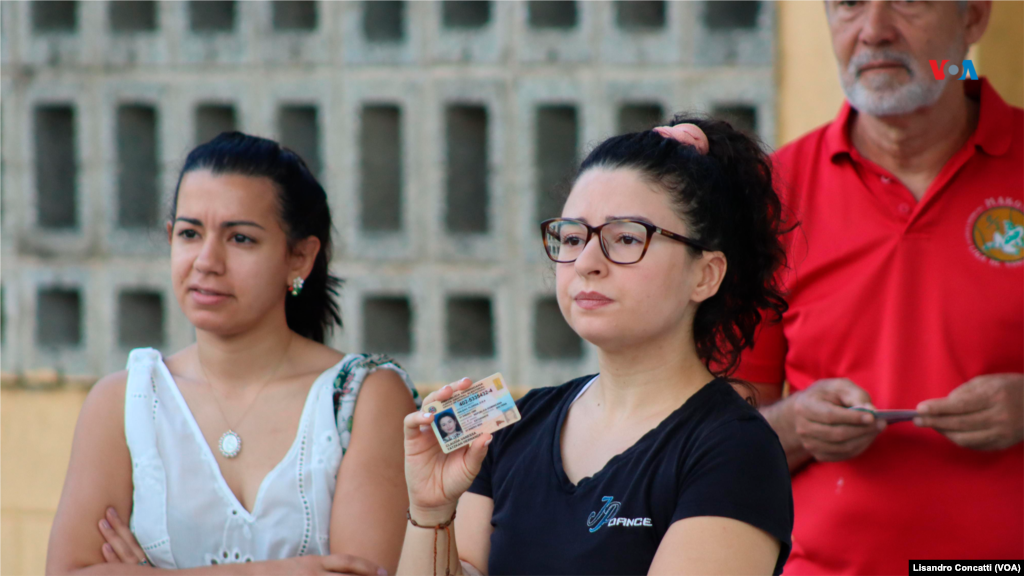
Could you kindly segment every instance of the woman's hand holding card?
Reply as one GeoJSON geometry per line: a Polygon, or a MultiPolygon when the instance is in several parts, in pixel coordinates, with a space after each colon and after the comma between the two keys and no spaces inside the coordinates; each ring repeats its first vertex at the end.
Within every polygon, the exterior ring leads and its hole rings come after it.
{"type": "MultiPolygon", "coordinates": [[[[464,447],[446,454],[432,429],[436,414],[428,412],[415,412],[405,417],[405,470],[410,502],[410,516],[420,525],[437,525],[449,520],[454,513],[459,497],[468,489],[479,472],[491,438],[489,433],[481,434],[464,447]]],[[[468,389],[474,385],[467,377],[428,395],[422,404],[425,408],[436,402],[444,402],[450,400],[454,394],[468,389]]]]}

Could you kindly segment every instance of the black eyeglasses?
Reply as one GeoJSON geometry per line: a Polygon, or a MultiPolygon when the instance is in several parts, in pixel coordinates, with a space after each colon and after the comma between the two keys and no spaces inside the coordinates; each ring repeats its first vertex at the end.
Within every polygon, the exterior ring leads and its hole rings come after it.
{"type": "Polygon", "coordinates": [[[571,263],[577,259],[593,236],[597,235],[603,253],[608,260],[614,263],[627,265],[639,262],[644,256],[654,235],[659,234],[701,251],[707,251],[711,249],[696,241],[645,222],[627,219],[619,219],[610,221],[595,227],[574,219],[556,218],[547,220],[541,223],[542,237],[548,257],[557,263],[571,263]]]}

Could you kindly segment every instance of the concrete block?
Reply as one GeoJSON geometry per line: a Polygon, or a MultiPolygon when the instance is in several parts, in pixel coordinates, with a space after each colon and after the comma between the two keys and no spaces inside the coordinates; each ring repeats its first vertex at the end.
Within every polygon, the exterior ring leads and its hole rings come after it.
{"type": "MultiPolygon", "coordinates": [[[[110,254],[167,257],[169,252],[165,228],[177,173],[173,166],[182,160],[175,150],[167,150],[166,144],[180,127],[167,115],[171,110],[169,103],[172,97],[171,88],[163,83],[126,80],[103,83],[101,95],[102,106],[98,109],[100,136],[100,169],[98,173],[102,190],[106,192],[99,200],[103,217],[96,222],[102,236],[103,251],[110,254]],[[122,106],[138,106],[152,109],[156,137],[153,155],[155,178],[151,191],[121,190],[121,170],[128,167],[120,157],[119,147],[119,111],[122,106]],[[148,225],[135,220],[123,221],[123,214],[140,214],[138,202],[144,203],[150,220],[148,225]],[[121,206],[125,202],[131,202],[131,206],[121,206]],[[147,197],[134,197],[145,193],[147,197]]],[[[136,151],[143,143],[139,134],[128,132],[120,136],[127,138],[120,145],[136,151]]],[[[125,184],[132,185],[130,178],[125,184]]]]}
{"type": "Polygon", "coordinates": [[[45,256],[58,254],[82,257],[91,254],[98,248],[96,243],[97,229],[94,213],[97,208],[95,201],[100,192],[96,187],[99,174],[99,160],[96,147],[92,145],[98,125],[96,116],[85,111],[98,109],[92,83],[82,80],[38,81],[29,86],[24,100],[26,117],[21,126],[22,130],[13,141],[24,150],[25,167],[20,184],[26,208],[18,242],[19,251],[45,256]],[[39,175],[49,176],[54,168],[52,158],[46,156],[56,144],[62,155],[71,154],[63,163],[74,167],[74,176],[62,174],[49,186],[58,196],[41,197],[39,175]],[[48,142],[48,136],[36,132],[41,117],[36,113],[42,110],[68,110],[49,117],[57,143],[48,142]],[[71,206],[41,207],[43,202],[71,202],[71,206]],[[65,133],[67,125],[73,132],[72,136],[65,133]],[[66,190],[73,183],[74,191],[66,190]]]}
{"type": "Polygon", "coordinates": [[[341,43],[337,33],[342,6],[334,2],[304,1],[296,2],[288,0],[280,2],[259,2],[252,5],[259,41],[256,45],[260,62],[277,66],[295,66],[326,65],[340,62],[338,47],[341,43]]]}
{"type": "Polygon", "coordinates": [[[169,153],[179,149],[178,167],[190,150],[205,141],[200,139],[214,136],[222,129],[233,129],[259,136],[269,136],[274,131],[270,116],[266,111],[263,101],[267,83],[243,74],[221,75],[218,80],[212,81],[205,75],[187,76],[172,89],[171,96],[174,100],[170,105],[170,117],[180,121],[175,146],[169,149],[169,153]],[[224,125],[222,121],[214,127],[200,125],[200,121],[209,121],[211,117],[198,114],[203,107],[214,107],[231,108],[235,126],[224,125]]]}
{"type": "Polygon", "coordinates": [[[574,18],[560,16],[553,14],[547,14],[548,18],[535,16],[531,19],[531,11],[542,11],[548,13],[558,11],[555,2],[515,2],[515,16],[513,32],[516,42],[517,59],[521,62],[532,64],[581,63],[591,62],[594,57],[596,48],[591,40],[595,38],[598,6],[590,2],[561,2],[556,3],[567,6],[574,3],[575,8],[566,10],[575,12],[574,18]],[[545,26],[537,25],[544,22],[550,25],[545,26]]]}
{"type": "Polygon", "coordinates": [[[108,0],[108,15],[107,22],[109,31],[118,34],[126,34],[146,32],[153,32],[159,29],[159,23],[157,6],[155,2],[146,0],[135,2],[128,2],[121,0],[108,0]]]}
{"type": "Polygon", "coordinates": [[[11,373],[17,374],[21,367],[23,350],[33,344],[25,342],[20,331],[23,325],[22,318],[24,309],[20,304],[21,295],[20,270],[17,265],[17,257],[4,256],[2,266],[0,289],[2,293],[2,331],[0,335],[0,367],[6,374],[11,373]]]}
{"type": "MultiPolygon", "coordinates": [[[[18,247],[19,228],[24,225],[23,219],[26,209],[24,205],[24,185],[21,181],[26,172],[24,150],[21,146],[14,146],[10,143],[20,142],[23,131],[22,123],[24,119],[22,99],[23,84],[17,75],[0,75],[0,94],[3,98],[0,102],[0,134],[0,218],[2,222],[0,229],[0,252],[6,257],[17,253],[18,247]]],[[[0,10],[5,15],[12,10],[9,4],[0,4],[0,10]]]]}
{"type": "Polygon", "coordinates": [[[620,64],[678,65],[691,63],[690,53],[684,49],[683,39],[692,34],[693,20],[686,18],[686,2],[662,2],[636,1],[614,2],[592,2],[600,22],[600,56],[602,62],[620,64]],[[660,19],[650,17],[650,13],[660,14],[660,19]]]}
{"type": "Polygon", "coordinates": [[[424,351],[430,348],[429,335],[424,334],[425,301],[429,298],[429,288],[423,282],[424,271],[413,272],[403,265],[392,264],[380,267],[364,267],[354,268],[345,277],[346,283],[343,302],[343,321],[345,325],[345,332],[351,335],[349,347],[345,348],[346,352],[384,353],[390,356],[419,381],[425,376],[424,351]],[[396,335],[399,340],[407,338],[409,346],[406,352],[391,342],[376,347],[368,335],[385,336],[388,331],[404,332],[401,319],[392,314],[387,318],[381,318],[368,313],[373,307],[367,305],[368,301],[387,298],[403,299],[407,302],[409,315],[407,333],[396,335]]]}
{"type": "Polygon", "coordinates": [[[426,379],[450,382],[465,376],[476,379],[501,371],[510,382],[518,382],[521,376],[517,366],[520,353],[513,337],[513,317],[517,312],[512,291],[511,274],[500,267],[476,268],[473,274],[448,274],[437,277],[437,290],[434,296],[434,309],[441,317],[432,331],[439,334],[439,340],[443,345],[439,355],[440,361],[436,371],[426,379]],[[477,311],[478,306],[448,306],[452,299],[475,299],[488,299],[491,319],[491,332],[493,356],[461,354],[454,348],[460,337],[456,332],[461,325],[460,318],[449,319],[449,313],[470,313],[470,307],[477,311]]]}
{"type": "Polygon", "coordinates": [[[691,100],[695,109],[710,114],[716,107],[731,106],[741,106],[752,107],[756,112],[758,136],[765,142],[770,144],[774,142],[776,137],[775,106],[775,90],[772,82],[773,72],[771,68],[766,67],[758,69],[726,69],[695,73],[684,81],[691,100]]]}
{"type": "Polygon", "coordinates": [[[134,2],[128,3],[100,2],[102,8],[100,33],[96,35],[96,50],[103,65],[116,67],[159,66],[168,64],[171,60],[171,42],[169,37],[174,29],[171,25],[175,15],[175,2],[134,2]]]}
{"type": "Polygon", "coordinates": [[[329,173],[333,164],[329,160],[336,157],[337,150],[328,146],[334,143],[327,140],[327,135],[336,120],[335,115],[333,85],[329,78],[305,74],[292,76],[282,74],[279,81],[267,88],[265,97],[261,99],[259,112],[261,124],[269,127],[267,136],[276,140],[300,153],[325,188],[333,176],[329,173]],[[313,124],[307,126],[307,120],[313,124]]]}
{"type": "MultiPolygon", "coordinates": [[[[604,87],[605,104],[602,108],[602,112],[600,120],[603,130],[598,139],[621,133],[629,126],[623,126],[623,109],[644,107],[661,110],[660,121],[670,119],[673,114],[685,108],[684,99],[680,94],[679,83],[669,78],[659,78],[646,74],[638,75],[634,78],[617,78],[607,83],[604,87]]],[[[649,115],[641,115],[642,119],[649,115]]]]}
{"type": "Polygon", "coordinates": [[[107,265],[105,273],[96,285],[101,295],[102,307],[109,312],[108,320],[102,327],[96,326],[96,333],[107,353],[103,360],[101,375],[124,370],[129,352],[136,347],[155,347],[167,356],[192,342],[187,321],[181,311],[173,290],[170,272],[170,262],[164,257],[144,263],[123,264],[113,262],[107,265]]]}
{"type": "Polygon", "coordinates": [[[101,351],[100,333],[91,329],[93,324],[102,324],[107,317],[105,308],[94,298],[98,296],[91,288],[91,275],[88,268],[70,265],[27,266],[22,265],[19,286],[22,296],[19,300],[25,312],[19,333],[27,337],[20,368],[26,370],[42,368],[49,368],[65,374],[98,374],[102,368],[102,363],[94,352],[101,351]]]}
{"type": "Polygon", "coordinates": [[[501,2],[466,2],[462,1],[442,2],[427,2],[428,7],[424,15],[424,26],[427,31],[428,52],[435,63],[496,64],[510,60],[512,47],[512,28],[517,3],[501,2]]]}
{"type": "Polygon", "coordinates": [[[105,16],[105,3],[96,2],[54,3],[35,4],[26,2],[17,4],[5,16],[11,15],[11,25],[20,32],[14,36],[19,44],[16,52],[20,64],[44,68],[51,68],[71,66],[85,66],[95,63],[96,45],[99,29],[105,16]]]}
{"type": "Polygon", "coordinates": [[[455,79],[435,82],[430,111],[424,120],[427,141],[439,143],[428,148],[426,162],[435,169],[427,176],[428,190],[424,193],[433,207],[431,221],[433,225],[427,233],[438,241],[437,257],[446,261],[491,260],[498,258],[505,246],[510,232],[507,215],[515,210],[510,204],[507,177],[507,88],[505,83],[496,79],[455,79]],[[487,150],[486,175],[486,227],[482,230],[468,232],[452,225],[447,212],[453,210],[461,210],[461,206],[448,206],[450,197],[454,203],[460,196],[450,196],[448,188],[450,181],[454,186],[461,174],[449,174],[450,166],[448,154],[456,152],[456,142],[447,143],[450,116],[446,112],[452,106],[468,106],[482,108],[486,113],[486,146],[487,150]]]}
{"type": "Polygon", "coordinates": [[[353,65],[408,65],[420,62],[424,54],[425,31],[423,27],[418,25],[425,12],[430,9],[428,3],[390,0],[375,0],[370,2],[360,1],[341,3],[342,16],[341,20],[342,26],[341,34],[345,63],[353,65]]]}
{"type": "Polygon", "coordinates": [[[692,43],[688,48],[694,55],[694,64],[699,67],[730,66],[763,66],[773,64],[775,51],[775,13],[776,7],[774,2],[705,2],[683,3],[690,13],[688,18],[698,24],[689,39],[692,43]],[[752,21],[748,22],[746,15],[712,17],[710,13],[719,13],[731,11],[750,12],[749,6],[756,6],[752,21]],[[718,25],[713,24],[717,19],[718,25]]]}
{"type": "Polygon", "coordinates": [[[439,141],[425,139],[424,126],[427,120],[427,102],[431,101],[431,87],[415,75],[387,78],[356,71],[347,76],[349,81],[335,93],[341,95],[333,131],[328,136],[328,144],[334,151],[327,191],[331,199],[332,213],[340,233],[335,236],[340,246],[336,253],[352,260],[387,262],[391,261],[421,259],[433,252],[435,226],[432,219],[427,217],[433,205],[425,195],[427,190],[425,156],[429,149],[440,145],[439,141]],[[361,114],[365,106],[390,106],[398,108],[400,141],[398,145],[402,165],[394,166],[400,185],[398,230],[367,229],[362,223],[363,196],[374,192],[363,187],[362,172],[364,151],[357,145],[365,128],[361,120],[361,114]]]}
{"type": "Polygon", "coordinates": [[[8,3],[4,4],[0,4],[0,65],[5,67],[12,62],[20,62],[21,58],[17,49],[19,46],[19,37],[23,29],[15,24],[21,21],[19,18],[22,6],[14,3],[8,3]]]}
{"type": "Polygon", "coordinates": [[[194,1],[170,2],[174,12],[171,19],[173,28],[168,31],[174,39],[173,49],[176,63],[192,65],[240,65],[256,62],[258,53],[256,47],[259,40],[257,28],[257,13],[260,3],[238,2],[227,2],[219,0],[215,2],[194,1]]]}

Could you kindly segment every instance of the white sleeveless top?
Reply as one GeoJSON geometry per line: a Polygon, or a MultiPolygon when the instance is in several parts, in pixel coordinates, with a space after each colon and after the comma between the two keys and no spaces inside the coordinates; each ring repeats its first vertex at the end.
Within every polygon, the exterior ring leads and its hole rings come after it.
{"type": "Polygon", "coordinates": [[[330,517],[338,470],[349,441],[357,395],[366,376],[381,368],[393,370],[407,383],[418,408],[420,401],[406,373],[387,357],[348,353],[341,362],[321,374],[309,390],[294,442],[285,456],[260,484],[252,514],[241,505],[223,477],[212,452],[159,352],[149,348],[133,350],[129,356],[125,408],[125,432],[132,462],[134,492],[130,528],[155,568],[182,569],[214,564],[274,560],[310,554],[329,554],[330,517]]]}

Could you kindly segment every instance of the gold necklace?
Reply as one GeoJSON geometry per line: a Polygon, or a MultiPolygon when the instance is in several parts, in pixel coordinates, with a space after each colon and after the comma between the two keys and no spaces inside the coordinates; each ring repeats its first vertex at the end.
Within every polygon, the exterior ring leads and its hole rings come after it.
{"type": "MultiPolygon", "coordinates": [[[[224,413],[216,394],[213,394],[214,402],[224,421],[228,426],[228,430],[222,434],[218,442],[218,449],[224,457],[230,459],[238,456],[242,447],[242,439],[233,429],[242,423],[258,399],[264,389],[280,370],[287,356],[292,341],[291,338],[283,356],[269,378],[263,382],[259,390],[234,426],[229,422],[224,413]]],[[[209,378],[197,350],[197,359],[207,384],[213,389],[212,382],[209,378]]]]}

